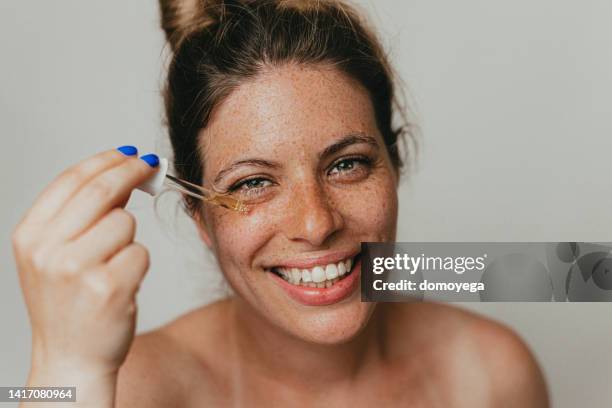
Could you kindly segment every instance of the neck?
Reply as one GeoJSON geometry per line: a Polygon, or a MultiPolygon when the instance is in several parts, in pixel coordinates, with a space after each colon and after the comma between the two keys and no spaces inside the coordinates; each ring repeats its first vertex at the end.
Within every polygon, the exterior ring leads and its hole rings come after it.
{"type": "Polygon", "coordinates": [[[264,377],[268,381],[278,381],[300,388],[307,387],[319,390],[330,385],[353,380],[370,367],[382,361],[383,356],[384,332],[381,328],[382,324],[376,309],[365,328],[357,336],[342,344],[318,344],[305,341],[290,334],[274,325],[238,297],[234,299],[233,328],[236,350],[242,365],[238,368],[245,376],[251,371],[260,378],[264,377]],[[306,377],[310,381],[303,381],[306,377]]]}

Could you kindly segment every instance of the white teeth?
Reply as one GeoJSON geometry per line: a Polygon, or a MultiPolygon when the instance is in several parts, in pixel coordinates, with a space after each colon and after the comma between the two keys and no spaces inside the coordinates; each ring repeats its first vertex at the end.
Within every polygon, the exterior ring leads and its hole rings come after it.
{"type": "Polygon", "coordinates": [[[344,262],[339,262],[337,266],[338,270],[338,274],[339,276],[343,276],[346,272],[346,267],[344,262]]]}
{"type": "Polygon", "coordinates": [[[291,270],[292,282],[294,284],[299,284],[302,277],[301,271],[300,270],[296,268],[292,268],[291,270]]]}
{"type": "Polygon", "coordinates": [[[276,268],[275,271],[279,273],[285,280],[292,284],[320,288],[329,287],[342,278],[342,277],[350,272],[352,265],[352,259],[349,258],[345,261],[341,261],[337,263],[325,265],[317,266],[311,269],[285,268],[276,268]]]}
{"type": "Polygon", "coordinates": [[[338,275],[338,270],[336,264],[328,264],[325,269],[325,273],[326,277],[327,280],[331,280],[337,277],[338,275]]]}
{"type": "Polygon", "coordinates": [[[322,282],[326,280],[325,272],[323,268],[318,266],[314,268],[313,268],[311,273],[312,279],[313,282],[318,283],[322,282]]]}

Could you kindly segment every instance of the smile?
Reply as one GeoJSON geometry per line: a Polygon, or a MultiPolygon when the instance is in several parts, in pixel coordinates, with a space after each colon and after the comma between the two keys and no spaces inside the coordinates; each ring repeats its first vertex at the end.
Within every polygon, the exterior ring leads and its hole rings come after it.
{"type": "Polygon", "coordinates": [[[283,268],[285,267],[272,268],[271,271],[279,276],[289,283],[294,285],[305,286],[315,288],[329,288],[337,282],[346,277],[347,273],[350,274],[353,263],[353,258],[348,258],[336,263],[330,263],[323,265],[318,265],[311,268],[304,269],[294,268],[283,268]]]}
{"type": "Polygon", "coordinates": [[[337,303],[349,297],[356,292],[359,286],[360,272],[361,267],[360,254],[353,252],[342,251],[328,254],[314,259],[289,261],[273,267],[264,268],[274,285],[278,287],[294,300],[302,304],[312,306],[322,306],[337,303]]]}

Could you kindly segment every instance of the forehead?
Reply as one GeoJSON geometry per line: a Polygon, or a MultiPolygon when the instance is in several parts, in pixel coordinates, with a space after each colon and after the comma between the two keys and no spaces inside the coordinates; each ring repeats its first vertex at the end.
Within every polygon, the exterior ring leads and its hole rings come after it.
{"type": "Polygon", "coordinates": [[[205,169],[209,170],[224,165],[227,161],[260,154],[271,155],[292,155],[311,150],[316,147],[322,149],[332,140],[349,132],[377,133],[373,108],[367,92],[358,82],[332,66],[309,66],[287,65],[280,67],[268,68],[255,78],[240,85],[213,111],[208,127],[201,134],[200,145],[205,161],[205,169]]]}

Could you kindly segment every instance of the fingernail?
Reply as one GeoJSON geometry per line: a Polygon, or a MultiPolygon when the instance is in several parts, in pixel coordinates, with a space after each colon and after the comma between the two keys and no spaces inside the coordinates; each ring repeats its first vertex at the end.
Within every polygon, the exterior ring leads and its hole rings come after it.
{"type": "Polygon", "coordinates": [[[157,155],[153,154],[148,154],[140,157],[140,159],[144,161],[151,167],[157,167],[159,164],[159,158],[157,155]]]}
{"type": "Polygon", "coordinates": [[[117,150],[127,156],[133,156],[137,154],[138,152],[137,148],[134,146],[129,145],[125,145],[125,146],[118,147],[117,150]]]}

